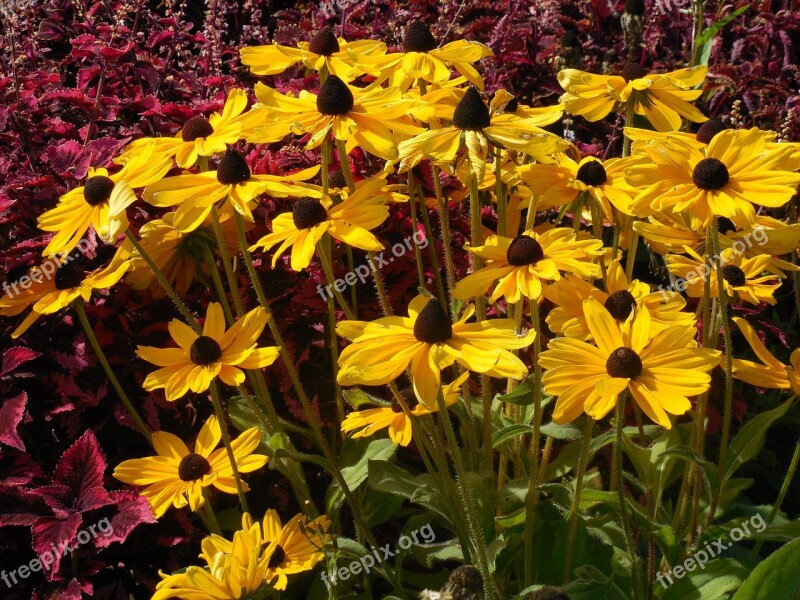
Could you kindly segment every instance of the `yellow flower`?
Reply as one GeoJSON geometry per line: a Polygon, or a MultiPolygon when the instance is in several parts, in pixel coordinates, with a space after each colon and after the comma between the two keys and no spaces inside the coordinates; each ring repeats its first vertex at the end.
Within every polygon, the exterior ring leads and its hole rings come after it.
{"type": "MultiPolygon", "coordinates": [[[[342,423],[341,430],[345,433],[351,433],[353,438],[369,437],[381,429],[387,428],[390,439],[396,444],[408,446],[412,439],[413,419],[405,414],[400,404],[396,399],[392,399],[390,405],[358,411],[350,412],[342,423]]],[[[448,407],[458,401],[460,385],[470,376],[466,371],[453,382],[443,386],[442,392],[445,404],[448,407]]],[[[403,394],[403,399],[414,417],[431,414],[438,411],[438,407],[430,408],[418,403],[412,392],[403,394]]]]}
{"type": "Polygon", "coordinates": [[[422,100],[405,98],[397,87],[383,89],[374,85],[364,89],[350,86],[333,74],[321,86],[317,96],[303,90],[297,98],[282,94],[260,83],[256,85],[255,92],[260,104],[255,107],[260,112],[263,126],[257,128],[247,140],[257,143],[268,143],[281,140],[291,132],[297,135],[311,134],[305,148],[315,148],[332,135],[337,140],[344,141],[348,154],[357,146],[376,156],[386,160],[394,160],[397,156],[397,145],[396,134],[415,135],[424,130],[409,118],[409,114],[420,120],[428,120],[434,113],[422,100]]]}
{"type": "Polygon", "coordinates": [[[565,149],[569,146],[568,142],[542,129],[542,125],[553,122],[554,112],[545,112],[537,118],[521,118],[509,113],[492,115],[475,87],[469,87],[452,113],[451,126],[429,130],[399,144],[400,171],[407,171],[427,158],[452,171],[458,167],[459,151],[465,146],[471,172],[482,181],[490,144],[497,148],[507,148],[526,153],[538,160],[548,162],[555,153],[565,149]]]}
{"type": "Polygon", "coordinates": [[[600,290],[579,276],[569,275],[544,289],[543,295],[557,306],[550,311],[546,320],[551,331],[588,342],[591,337],[583,307],[584,301],[590,297],[596,298],[617,321],[625,321],[638,305],[647,307],[651,318],[651,330],[654,336],[670,326],[679,325],[689,327],[694,326],[695,319],[692,313],[682,311],[686,304],[682,297],[676,294],[663,295],[659,292],[650,293],[650,286],[635,279],[629,283],[619,260],[613,260],[608,265],[604,282],[606,291],[600,290]]]}
{"type": "Polygon", "coordinates": [[[691,407],[688,397],[705,392],[711,383],[708,372],[719,363],[720,351],[698,347],[693,341],[696,328],[680,325],[672,326],[653,336],[650,312],[645,306],[637,307],[628,319],[619,324],[595,297],[584,302],[585,319],[595,345],[572,338],[558,338],[549,342],[549,349],[541,354],[540,363],[546,370],[542,380],[546,393],[558,396],[552,419],[557,423],[570,422],[584,412],[596,420],[603,418],[615,407],[620,393],[629,390],[635,401],[650,419],[668,429],[673,426],[667,413],[678,415],[686,413],[691,407]]]}
{"type": "Polygon", "coordinates": [[[513,239],[497,235],[489,236],[484,246],[467,249],[488,262],[485,267],[469,275],[457,284],[453,294],[456,298],[464,300],[485,294],[497,281],[489,300],[492,304],[505,295],[507,302],[518,302],[523,296],[537,301],[541,295],[544,284],[561,279],[561,272],[572,272],[585,277],[596,277],[600,275],[600,266],[592,262],[603,254],[601,240],[576,240],[575,232],[570,228],[553,228],[541,234],[530,230],[513,239]]]}
{"type": "Polygon", "coordinates": [[[641,190],[634,200],[632,209],[637,215],[646,216],[654,211],[670,210],[676,212],[687,211],[691,217],[693,229],[698,230],[708,226],[715,216],[727,217],[740,227],[750,230],[755,224],[756,213],[753,204],[775,207],[782,206],[793,196],[800,181],[800,175],[780,168],[794,151],[790,144],[780,148],[768,149],[761,131],[754,128],[749,130],[726,130],[714,136],[709,145],[700,150],[675,138],[666,139],[644,150],[653,163],[630,166],[625,173],[627,183],[641,190]]]}
{"type": "Polygon", "coordinates": [[[318,166],[306,169],[287,176],[253,175],[244,157],[235,150],[229,149],[221,160],[216,171],[181,175],[167,178],[147,187],[144,194],[144,199],[156,206],[165,207],[178,205],[174,225],[184,232],[192,231],[206,220],[215,204],[220,201],[229,202],[231,206],[249,222],[253,222],[252,210],[259,195],[266,193],[276,197],[297,196],[319,196],[320,192],[314,186],[295,182],[308,180],[318,172],[318,166]]]}
{"type": "MultiPolygon", "coordinates": [[[[756,305],[763,301],[771,305],[776,303],[773,293],[782,285],[775,276],[770,275],[762,276],[772,259],[770,255],[758,255],[750,259],[730,248],[723,251],[721,256],[723,281],[726,294],[729,298],[735,296],[743,301],[756,305]]],[[[685,251],[690,256],[668,255],[666,259],[667,266],[672,274],[680,279],[675,287],[682,292],[684,287],[689,297],[703,297],[706,278],[710,280],[709,285],[710,297],[718,298],[717,266],[715,261],[712,269],[700,255],[687,247],[685,251]]]]}
{"type": "Polygon", "coordinates": [[[494,54],[489,48],[481,43],[463,40],[454,41],[439,48],[438,44],[428,28],[419,21],[414,21],[407,27],[402,46],[403,52],[380,55],[374,53],[368,57],[354,49],[350,54],[357,67],[350,74],[364,72],[377,78],[379,82],[389,78],[391,85],[407,90],[417,78],[432,83],[445,84],[451,78],[451,67],[482,91],[484,87],[483,79],[471,64],[494,54]]]}
{"type": "Polygon", "coordinates": [[[267,250],[280,243],[271,263],[274,268],[280,255],[291,246],[291,268],[297,272],[308,266],[314,254],[317,242],[327,233],[333,237],[354,247],[374,251],[383,250],[383,245],[369,230],[381,225],[388,215],[387,203],[392,199],[390,195],[381,191],[386,184],[384,179],[374,178],[362,183],[354,193],[336,205],[329,197],[323,197],[321,202],[311,199],[302,199],[294,202],[292,212],[279,214],[272,222],[273,232],[263,237],[251,247],[251,252],[261,248],[267,250]]]}
{"type": "Polygon", "coordinates": [[[603,161],[593,157],[585,157],[578,162],[574,161],[565,154],[560,154],[555,163],[530,165],[520,176],[537,195],[536,210],[545,210],[572,204],[580,193],[585,193],[597,203],[606,218],[612,218],[611,204],[628,215],[630,202],[637,190],[626,183],[623,171],[640,159],[610,159],[603,161]]]}
{"type": "Polygon", "coordinates": [[[557,78],[565,92],[560,99],[569,113],[580,115],[590,121],[597,121],[604,118],[613,110],[619,111],[621,106],[629,102],[633,102],[635,114],[645,116],[656,130],[666,132],[681,129],[681,117],[694,122],[703,122],[707,118],[690,103],[701,95],[702,90],[692,89],[703,81],[707,72],[707,66],[697,66],[662,74],[650,74],[637,64],[627,63],[621,75],[597,75],[574,69],[561,70],[557,78]]]}
{"type": "Polygon", "coordinates": [[[363,40],[348,42],[341,37],[337,39],[330,27],[326,27],[317,32],[310,42],[300,41],[297,48],[276,44],[244,48],[240,49],[241,60],[255,75],[277,75],[301,60],[306,68],[319,72],[325,67],[329,73],[349,81],[363,73],[357,68],[353,68],[355,64],[351,56],[354,52],[368,56],[376,54],[381,55],[387,50],[384,43],[372,40],[363,40]]]}
{"type": "Polygon", "coordinates": [[[170,157],[154,152],[154,143],[148,143],[137,153],[133,153],[118,172],[111,174],[104,168],[89,168],[86,184],[68,192],[61,197],[57,206],[39,216],[38,225],[41,230],[55,233],[42,254],[48,257],[67,253],[75,248],[90,226],[105,243],[113,243],[128,225],[125,209],[137,199],[132,189],[146,186],[162,178],[173,165],[170,157]]]}
{"type": "MultiPolygon", "coordinates": [[[[188,504],[193,512],[199,510],[204,504],[203,489],[210,486],[229,494],[237,494],[236,480],[225,448],[216,449],[221,439],[220,425],[216,417],[212,415],[203,426],[198,434],[192,453],[181,439],[170,433],[162,431],[153,433],[152,440],[157,456],[127,460],[119,464],[114,471],[114,477],[130,485],[145,486],[140,493],[147,498],[155,517],[160,518],[170,507],[181,508],[188,504]]],[[[267,456],[253,453],[261,441],[261,433],[254,427],[244,432],[231,443],[239,473],[250,473],[262,467],[268,460],[267,456]]],[[[246,483],[242,482],[245,492],[249,489],[246,483]]]]}
{"type": "Polygon", "coordinates": [[[64,263],[57,264],[57,259],[49,259],[48,264],[36,268],[27,274],[30,285],[14,294],[15,285],[9,286],[4,295],[0,297],[0,316],[16,316],[32,305],[32,311],[10,336],[15,339],[26,332],[38,319],[41,315],[52,314],[68,306],[73,301],[80,298],[88,302],[93,291],[106,289],[116,284],[122,277],[130,266],[130,262],[116,257],[105,267],[87,274],[80,265],[80,259],[69,255],[64,263]]]}
{"type": "Polygon", "coordinates": [[[169,323],[169,332],[179,347],[162,349],[148,346],[137,346],[137,355],[161,368],[149,374],[142,385],[148,392],[163,387],[168,401],[178,400],[190,390],[199,393],[208,389],[213,379],[218,377],[226,384],[234,387],[243,384],[245,377],[243,369],[260,369],[271,364],[278,357],[279,347],[257,347],[257,342],[267,322],[266,311],[260,307],[248,312],[229,329],[225,330],[225,321],[220,303],[211,302],[208,308],[202,334],[198,335],[192,328],[176,319],[169,323]]]}
{"type": "Polygon", "coordinates": [[[784,364],[777,360],[767,349],[751,326],[745,319],[734,317],[734,320],[762,364],[747,360],[734,358],[732,362],[733,376],[752,385],[765,388],[780,389],[790,389],[796,395],[800,394],[800,348],[795,349],[790,356],[789,364],[784,364]]]}
{"type": "MultiPolygon", "coordinates": [[[[217,251],[217,242],[210,217],[197,228],[189,232],[183,232],[174,225],[176,213],[171,212],[164,215],[162,219],[156,219],[145,224],[139,229],[140,244],[179,295],[185,295],[194,280],[199,269],[208,274],[209,267],[206,263],[205,247],[213,253],[217,251]]],[[[163,298],[166,293],[162,286],[158,284],[153,272],[132,244],[127,238],[120,247],[117,254],[122,257],[131,257],[131,267],[124,280],[136,290],[149,289],[154,298],[163,298]]],[[[239,252],[236,228],[231,209],[226,204],[220,212],[219,218],[229,257],[235,255],[239,252]]]]}
{"type": "Polygon", "coordinates": [[[441,370],[457,362],[469,370],[495,377],[523,378],[529,373],[523,362],[508,350],[527,347],[533,340],[536,332],[530,331],[524,336],[516,335],[513,319],[497,319],[466,323],[475,313],[474,305],[468,305],[460,319],[454,323],[437,301],[419,295],[409,304],[409,317],[384,317],[372,322],[356,321],[342,321],[337,326],[337,333],[354,341],[340,354],[338,380],[341,385],[381,385],[392,381],[409,369],[414,391],[418,399],[428,409],[435,410],[440,386],[441,370]]]}
{"type": "Polygon", "coordinates": [[[298,514],[283,525],[276,511],[271,509],[266,512],[262,522],[262,532],[264,543],[276,545],[268,564],[267,580],[278,579],[273,585],[276,590],[286,590],[287,576],[313,569],[324,557],[324,547],[330,540],[329,530],[332,523],[325,514],[310,521],[303,514],[298,514]]]}
{"type": "Polygon", "coordinates": [[[228,145],[237,143],[251,132],[251,122],[255,113],[244,113],[247,106],[247,92],[242,89],[232,89],[228,95],[222,113],[214,113],[207,119],[203,117],[194,117],[187,120],[180,131],[173,137],[143,138],[131,142],[127,147],[124,154],[116,161],[124,164],[130,156],[134,156],[148,144],[154,144],[156,154],[174,157],[179,167],[187,169],[192,167],[200,156],[208,157],[226,151],[228,145]]]}

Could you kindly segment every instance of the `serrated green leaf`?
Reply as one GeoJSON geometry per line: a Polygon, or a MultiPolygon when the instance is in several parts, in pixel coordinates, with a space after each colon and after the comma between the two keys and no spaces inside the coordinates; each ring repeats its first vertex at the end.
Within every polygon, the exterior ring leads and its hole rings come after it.
{"type": "Polygon", "coordinates": [[[783,546],[756,567],[734,595],[732,600],[797,600],[800,596],[800,538],[795,540],[783,546]]]}

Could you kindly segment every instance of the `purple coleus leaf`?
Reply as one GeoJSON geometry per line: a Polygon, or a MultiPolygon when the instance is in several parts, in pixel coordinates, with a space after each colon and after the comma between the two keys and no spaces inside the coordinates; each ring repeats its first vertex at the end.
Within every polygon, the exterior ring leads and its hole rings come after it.
{"type": "Polygon", "coordinates": [[[82,521],[81,514],[74,514],[64,519],[47,517],[38,519],[31,527],[33,548],[39,557],[46,578],[51,582],[59,569],[61,558],[72,550],[72,542],[75,538],[82,521]]]}
{"type": "Polygon", "coordinates": [[[27,396],[25,392],[21,392],[18,396],[5,400],[0,409],[0,443],[13,447],[21,451],[25,451],[25,447],[23,441],[17,432],[17,428],[24,415],[25,409],[27,402],[27,396]]]}
{"type": "Polygon", "coordinates": [[[132,531],[140,524],[157,522],[151,510],[149,502],[146,498],[131,490],[111,491],[111,497],[119,512],[110,520],[110,528],[98,535],[95,541],[95,545],[100,548],[104,548],[116,542],[120,543],[124,542],[132,531]]]}
{"type": "Polygon", "coordinates": [[[0,366],[0,376],[5,376],[22,364],[41,356],[41,353],[24,347],[15,347],[7,350],[3,353],[2,362],[2,366],[0,366]]]}
{"type": "MultiPolygon", "coordinates": [[[[103,474],[107,465],[96,438],[91,430],[87,430],[62,456],[56,467],[53,482],[55,486],[62,486],[68,489],[68,498],[71,502],[72,508],[78,512],[82,512],[102,507],[114,503],[103,486],[103,474]]],[[[69,502],[65,497],[65,503],[69,502]]]]}

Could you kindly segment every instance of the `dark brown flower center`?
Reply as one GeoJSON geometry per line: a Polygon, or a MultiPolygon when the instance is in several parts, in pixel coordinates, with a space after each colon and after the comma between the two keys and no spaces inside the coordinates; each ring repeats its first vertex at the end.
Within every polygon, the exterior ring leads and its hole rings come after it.
{"type": "Polygon", "coordinates": [[[470,87],[455,108],[452,124],[457,128],[463,130],[480,130],[489,126],[491,122],[489,109],[482,99],[478,90],[474,87],[470,87]]]}
{"type": "Polygon", "coordinates": [[[60,266],[56,271],[54,278],[54,283],[57,290],[62,290],[75,288],[79,286],[84,279],[84,272],[74,263],[67,263],[60,266]]]}
{"type": "Polygon", "coordinates": [[[84,185],[84,199],[90,206],[95,206],[108,201],[115,185],[112,179],[106,176],[99,175],[89,178],[84,185]]]}
{"type": "Polygon", "coordinates": [[[431,344],[444,342],[450,339],[453,335],[452,324],[449,316],[447,313],[436,300],[430,300],[418,315],[415,322],[413,332],[415,337],[418,341],[431,344]]]}
{"type": "Polygon", "coordinates": [[[578,170],[576,175],[576,179],[589,186],[598,186],[606,182],[607,178],[607,174],[601,162],[596,160],[592,160],[581,165],[578,170]]]}
{"type": "Polygon", "coordinates": [[[332,115],[345,115],[354,107],[354,98],[351,91],[345,82],[335,75],[330,75],[322,85],[319,91],[316,102],[317,109],[321,114],[332,115]]]}
{"type": "Polygon", "coordinates": [[[604,306],[615,320],[623,321],[628,318],[636,305],[636,301],[633,295],[627,290],[620,290],[610,295],[605,302],[604,306]]]}
{"type": "Polygon", "coordinates": [[[190,453],[183,457],[179,465],[178,472],[179,478],[183,481],[189,482],[198,480],[207,474],[211,472],[211,466],[207,459],[201,455],[196,453],[190,453]]]}
{"type": "MultiPolygon", "coordinates": [[[[411,388],[406,388],[400,391],[400,395],[403,401],[409,409],[413,409],[417,402],[416,396],[411,388]]],[[[390,405],[393,412],[398,413],[404,413],[401,405],[397,398],[393,395],[390,405]]]]}
{"type": "Polygon", "coordinates": [[[329,183],[330,187],[335,188],[343,189],[347,187],[345,176],[341,170],[334,170],[329,173],[329,183]]]}
{"type": "Polygon", "coordinates": [[[713,158],[706,158],[699,161],[693,170],[692,179],[695,185],[699,188],[705,190],[717,190],[722,188],[729,182],[729,173],[727,167],[720,160],[713,158]]]}
{"type": "Polygon", "coordinates": [[[736,226],[729,218],[721,216],[717,216],[716,219],[716,223],[719,234],[724,235],[731,231],[736,232],[736,226]]]}
{"type": "Polygon", "coordinates": [[[268,568],[275,568],[282,564],[286,558],[286,554],[282,546],[278,544],[275,548],[272,554],[268,563],[268,568]]]}
{"type": "Polygon", "coordinates": [[[742,269],[735,265],[725,265],[722,269],[723,278],[732,286],[743,286],[746,282],[746,276],[742,269]]]}
{"type": "Polygon", "coordinates": [[[647,70],[639,64],[634,62],[627,62],[623,67],[621,75],[625,80],[627,82],[637,79],[643,78],[647,74],[647,70]]]}
{"type": "Polygon", "coordinates": [[[709,144],[714,137],[714,136],[728,128],[723,121],[717,118],[712,118],[702,124],[696,133],[696,140],[705,144],[709,144]]]}
{"type": "Polygon", "coordinates": [[[190,359],[194,364],[204,366],[217,362],[222,355],[222,351],[218,342],[214,339],[210,337],[201,335],[195,340],[190,349],[190,359]]]}
{"type": "Polygon", "coordinates": [[[327,212],[324,206],[318,201],[314,199],[307,198],[297,200],[293,205],[292,215],[294,224],[297,229],[307,229],[325,221],[327,218],[327,212]]]}
{"type": "Polygon", "coordinates": [[[645,5],[644,0],[626,0],[624,12],[632,15],[639,16],[643,15],[645,11],[645,5]]]}
{"type": "Polygon", "coordinates": [[[478,598],[483,593],[483,581],[479,570],[475,567],[471,565],[462,565],[453,570],[448,579],[449,588],[452,592],[452,598],[478,598]]]}
{"type": "Polygon", "coordinates": [[[426,53],[438,47],[437,43],[427,26],[418,21],[413,21],[408,27],[403,42],[403,51],[407,53],[411,52],[426,53]]]}
{"type": "Polygon", "coordinates": [[[201,138],[206,138],[213,134],[214,130],[209,121],[202,117],[193,117],[186,121],[182,129],[181,134],[182,140],[185,142],[189,142],[201,138]]]}
{"type": "Polygon", "coordinates": [[[627,378],[634,379],[640,375],[643,367],[641,359],[637,353],[630,348],[622,346],[613,351],[609,356],[606,363],[606,370],[609,376],[616,378],[627,378]]]}
{"type": "Polygon", "coordinates": [[[217,180],[224,185],[233,185],[241,183],[250,179],[251,175],[251,171],[244,157],[236,149],[229,148],[219,163],[217,170],[217,180]]]}
{"type": "Polygon", "coordinates": [[[309,51],[315,54],[323,56],[329,56],[340,51],[339,43],[331,28],[329,27],[325,27],[316,34],[309,43],[309,51]]]}
{"type": "Polygon", "coordinates": [[[510,265],[515,266],[522,266],[535,264],[544,257],[544,252],[542,247],[537,240],[525,235],[521,235],[512,240],[507,250],[507,260],[510,265]]]}

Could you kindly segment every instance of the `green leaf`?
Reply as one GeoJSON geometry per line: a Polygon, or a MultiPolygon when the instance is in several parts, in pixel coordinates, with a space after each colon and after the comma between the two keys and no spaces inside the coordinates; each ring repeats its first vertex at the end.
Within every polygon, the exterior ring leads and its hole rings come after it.
{"type": "Polygon", "coordinates": [[[533,394],[534,390],[532,377],[528,377],[516,388],[511,392],[507,394],[498,396],[497,400],[508,403],[519,405],[529,405],[533,403],[533,394]]]}
{"type": "MultiPolygon", "coordinates": [[[[675,574],[679,566],[675,566],[671,571],[656,578],[657,585],[655,587],[657,592],[662,591],[661,600],[722,600],[728,598],[729,594],[740,586],[743,578],[747,576],[747,569],[734,559],[716,559],[706,564],[703,568],[698,570],[699,565],[695,562],[688,563],[688,559],[682,564],[691,564],[692,571],[685,571],[682,565],[675,574]]],[[[773,597],[769,600],[778,600],[773,597]]]]}
{"type": "Polygon", "coordinates": [[[579,428],[572,424],[556,424],[551,422],[546,424],[541,427],[542,434],[557,440],[573,441],[581,439],[583,435],[583,429],[579,428]]]}
{"type": "Polygon", "coordinates": [[[528,434],[532,434],[533,430],[530,426],[518,424],[512,425],[501,430],[494,432],[492,438],[492,446],[495,448],[507,441],[516,437],[528,434]]]}
{"type": "MultiPolygon", "coordinates": [[[[392,457],[396,450],[396,446],[390,439],[377,439],[371,440],[364,446],[363,440],[355,440],[351,438],[346,438],[340,458],[341,474],[351,491],[359,487],[368,477],[370,461],[384,461],[392,457]]],[[[344,495],[338,483],[334,482],[328,489],[327,504],[329,512],[335,512],[344,500],[344,495]]]]}
{"type": "Polygon", "coordinates": [[[732,600],[761,600],[767,598],[771,600],[797,600],[800,596],[800,537],[782,547],[757,566],[735,594],[732,600]]]}
{"type": "Polygon", "coordinates": [[[696,64],[708,65],[713,39],[717,32],[744,12],[749,9],[750,5],[748,4],[731,13],[731,14],[716,21],[703,31],[701,35],[696,39],[695,46],[695,57],[699,57],[696,64]]]}
{"type": "Polygon", "coordinates": [[[774,409],[758,414],[743,426],[732,441],[725,456],[725,466],[722,473],[723,481],[727,481],[741,465],[755,458],[763,447],[766,432],[769,427],[786,413],[794,401],[793,397],[774,409]]]}
{"type": "Polygon", "coordinates": [[[369,395],[363,391],[357,388],[351,388],[342,390],[342,395],[345,401],[353,407],[354,409],[359,410],[362,405],[369,405],[372,407],[387,406],[388,403],[369,395]]]}

